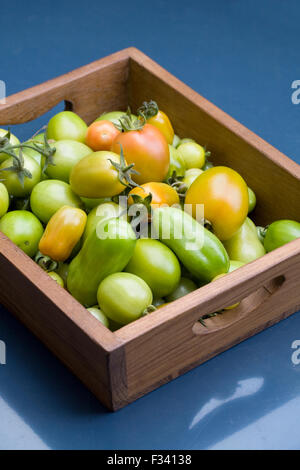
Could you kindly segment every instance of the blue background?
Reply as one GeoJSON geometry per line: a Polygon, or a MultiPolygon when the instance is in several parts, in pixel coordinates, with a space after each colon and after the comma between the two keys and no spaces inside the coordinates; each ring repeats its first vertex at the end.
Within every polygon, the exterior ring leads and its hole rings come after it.
{"type": "MultiPolygon", "coordinates": [[[[128,46],[136,46],[193,88],[299,163],[300,107],[291,103],[291,83],[299,78],[299,26],[300,4],[297,0],[282,1],[278,0],[218,0],[202,1],[196,0],[176,1],[154,0],[150,2],[124,1],[23,1],[10,0],[1,5],[0,28],[1,61],[0,78],[6,82],[8,95],[44,81],[128,46]]],[[[0,448],[105,449],[180,448],[184,449],[273,448],[299,449],[300,365],[293,365],[291,343],[300,338],[300,312],[290,318],[233,348],[115,414],[107,412],[64,366],[10,314],[0,308],[0,338],[7,344],[7,364],[0,367],[0,448]]],[[[17,132],[22,139],[30,136],[37,126],[31,123],[20,127],[17,132]]]]}

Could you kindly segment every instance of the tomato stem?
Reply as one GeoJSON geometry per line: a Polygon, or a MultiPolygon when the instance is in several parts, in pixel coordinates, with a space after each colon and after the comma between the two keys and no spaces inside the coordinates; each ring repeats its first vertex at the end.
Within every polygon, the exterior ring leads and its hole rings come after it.
{"type": "Polygon", "coordinates": [[[39,251],[38,251],[35,257],[35,261],[41,268],[47,272],[53,271],[57,269],[58,267],[58,262],[57,262],[53,260],[48,256],[44,255],[39,251]]]}
{"type": "Polygon", "coordinates": [[[157,115],[159,111],[159,109],[157,103],[153,100],[148,101],[150,102],[145,101],[143,102],[141,107],[139,107],[137,111],[138,115],[145,118],[146,120],[157,115]]]}

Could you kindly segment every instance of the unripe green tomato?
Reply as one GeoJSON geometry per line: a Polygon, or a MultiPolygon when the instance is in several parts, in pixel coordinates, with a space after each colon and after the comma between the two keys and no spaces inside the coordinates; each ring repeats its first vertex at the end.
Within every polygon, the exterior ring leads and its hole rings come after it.
{"type": "MultiPolygon", "coordinates": [[[[114,124],[120,124],[119,121],[119,119],[127,114],[126,112],[122,111],[112,111],[110,112],[104,113],[98,117],[95,121],[107,120],[112,122],[114,124]]],[[[137,117],[133,114],[131,114],[131,116],[136,118],[137,117]]]]}
{"type": "Polygon", "coordinates": [[[228,272],[229,273],[239,268],[240,267],[242,267],[245,263],[240,261],[232,260],[230,260],[230,266],[228,272]]]}
{"type": "MultiPolygon", "coordinates": [[[[89,212],[84,232],[82,238],[83,243],[92,232],[97,229],[97,224],[101,221],[105,219],[116,218],[120,216],[122,209],[119,205],[111,201],[100,204],[89,212]]],[[[127,215],[125,214],[123,218],[127,221],[127,215]]]]}
{"type": "Polygon", "coordinates": [[[9,212],[2,217],[0,221],[0,231],[4,233],[7,237],[27,254],[31,257],[35,255],[38,250],[38,245],[44,231],[42,224],[35,215],[28,211],[20,210],[18,211],[13,211],[9,212]]]}
{"type": "MultiPolygon", "coordinates": [[[[35,159],[42,169],[42,156],[40,152],[31,148],[24,147],[23,149],[22,149],[25,154],[35,159]]],[[[37,134],[39,135],[35,136],[24,143],[24,144],[32,146],[41,144],[40,145],[42,149],[44,145],[44,134],[37,134]]]]}
{"type": "Polygon", "coordinates": [[[136,275],[143,279],[148,285],[152,291],[155,298],[165,297],[175,290],[180,280],[181,272],[179,261],[172,250],[159,241],[148,238],[139,239],[136,243],[133,255],[125,269],[126,271],[136,275]]]}
{"type": "Polygon", "coordinates": [[[108,319],[104,313],[99,309],[98,305],[97,305],[87,309],[91,314],[105,326],[108,328],[110,327],[110,324],[108,319]]]}
{"type": "Polygon", "coordinates": [[[187,142],[181,143],[178,147],[178,151],[183,158],[185,162],[187,169],[196,168],[202,168],[205,163],[205,149],[200,145],[195,142],[187,142]]]}
{"type": "Polygon", "coordinates": [[[71,111],[62,111],[51,118],[48,124],[47,129],[47,139],[52,139],[56,141],[61,140],[69,139],[74,140],[85,143],[85,139],[87,130],[87,125],[78,115],[71,111]]]}
{"type": "Polygon", "coordinates": [[[56,149],[55,153],[53,156],[53,164],[49,164],[45,170],[45,174],[50,178],[60,180],[69,183],[70,174],[75,164],[81,160],[84,157],[92,153],[92,150],[86,145],[84,143],[73,140],[60,140],[50,145],[56,149]]]}
{"type": "Polygon", "coordinates": [[[62,287],[64,287],[64,282],[60,275],[56,272],[53,271],[49,272],[47,274],[62,287]]]}
{"type": "Polygon", "coordinates": [[[194,181],[203,171],[202,169],[196,168],[191,168],[187,170],[186,171],[184,175],[183,182],[187,187],[187,189],[189,188],[194,181]]]}
{"type": "Polygon", "coordinates": [[[177,146],[177,149],[179,145],[190,142],[195,142],[195,140],[191,138],[182,138],[184,139],[180,139],[180,141],[177,146]]]}
{"type": "Polygon", "coordinates": [[[170,164],[168,172],[166,177],[165,180],[166,181],[172,176],[174,171],[176,172],[176,176],[184,176],[186,169],[185,161],[178,151],[177,149],[170,145],[169,146],[170,160],[170,164]]]}
{"type": "Polygon", "coordinates": [[[14,159],[10,157],[0,164],[0,178],[4,181],[2,181],[11,196],[20,197],[25,197],[29,195],[33,189],[39,182],[41,178],[41,170],[40,166],[35,159],[23,153],[24,163],[24,168],[30,172],[31,178],[27,176],[24,176],[24,184],[22,184],[17,175],[16,171],[12,170],[7,170],[5,169],[13,167],[14,159]]]}
{"type": "Polygon", "coordinates": [[[248,213],[252,212],[254,209],[256,205],[256,196],[253,190],[249,187],[248,187],[249,205],[249,209],[248,213]]]}
{"type": "Polygon", "coordinates": [[[265,233],[264,242],[264,246],[267,252],[273,251],[273,250],[282,246],[300,237],[300,223],[296,221],[283,219],[274,222],[268,226],[265,233]]]}
{"type": "Polygon", "coordinates": [[[172,145],[174,148],[178,148],[177,147],[180,143],[181,140],[179,136],[175,134],[174,135],[172,145]]]}
{"type": "Polygon", "coordinates": [[[10,200],[8,192],[6,187],[1,181],[0,183],[0,218],[7,212],[10,202],[10,200]]]}
{"type": "Polygon", "coordinates": [[[81,208],[83,204],[80,198],[73,193],[69,184],[59,180],[45,180],[37,184],[32,191],[30,199],[30,203],[32,211],[42,222],[47,223],[55,212],[63,206],[66,205],[81,208]]]}
{"type": "Polygon", "coordinates": [[[67,278],[69,269],[69,264],[60,262],[56,271],[58,274],[62,279],[64,283],[65,286],[67,282],[67,278]]]}
{"type": "Polygon", "coordinates": [[[180,298],[197,289],[197,285],[190,279],[182,277],[178,285],[174,291],[166,297],[166,301],[170,302],[174,301],[180,298]]]}
{"type": "Polygon", "coordinates": [[[81,197],[82,202],[83,200],[84,206],[87,212],[90,212],[92,209],[105,202],[111,202],[111,198],[89,198],[81,197]]]}
{"type": "Polygon", "coordinates": [[[150,288],[143,279],[130,273],[121,272],[112,274],[107,277],[100,283],[97,294],[97,298],[100,309],[102,310],[107,317],[117,323],[125,325],[141,317],[143,314],[151,304],[153,299],[152,293],[150,288]]]}
{"type": "MultiPolygon", "coordinates": [[[[20,143],[19,139],[14,135],[10,133],[10,137],[9,141],[11,145],[19,145],[20,143]]],[[[1,163],[8,159],[10,157],[6,153],[0,152],[0,163],[1,163]]],[[[8,132],[8,130],[4,129],[0,129],[0,138],[5,136],[8,132]]]]}

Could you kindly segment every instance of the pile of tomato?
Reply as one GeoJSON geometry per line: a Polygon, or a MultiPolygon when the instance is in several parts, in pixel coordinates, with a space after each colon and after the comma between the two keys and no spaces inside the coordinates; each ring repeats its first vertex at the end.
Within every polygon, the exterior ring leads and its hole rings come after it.
{"type": "MultiPolygon", "coordinates": [[[[300,221],[279,220],[266,227],[257,227],[248,215],[255,209],[256,197],[243,178],[234,169],[223,166],[214,166],[205,147],[189,138],[180,138],[175,134],[169,118],[154,101],[143,103],[136,113],[117,111],[104,113],[89,126],[77,115],[69,110],[54,115],[44,128],[23,144],[8,130],[0,129],[0,230],[106,326],[113,330],[157,309],[299,237],[300,233],[300,221]]],[[[236,306],[224,306],[223,313],[236,306]]]]}

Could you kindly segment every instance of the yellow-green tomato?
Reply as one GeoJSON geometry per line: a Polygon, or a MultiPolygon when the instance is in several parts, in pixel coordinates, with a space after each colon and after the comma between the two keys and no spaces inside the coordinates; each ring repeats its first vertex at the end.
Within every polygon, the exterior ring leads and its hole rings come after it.
{"type": "MultiPolygon", "coordinates": [[[[10,137],[9,141],[11,145],[19,145],[20,143],[19,139],[14,135],[10,133],[10,137]]],[[[9,156],[6,153],[0,152],[0,163],[8,159],[9,156]]],[[[8,132],[8,130],[4,129],[0,129],[0,138],[4,137],[8,132]]]]}
{"type": "Polygon", "coordinates": [[[263,245],[260,241],[258,237],[256,227],[252,221],[247,217],[243,224],[233,237],[223,242],[224,245],[230,258],[230,259],[238,261],[245,263],[248,263],[262,256],[266,253],[265,249],[263,245]]]}
{"type": "Polygon", "coordinates": [[[87,125],[78,115],[71,111],[62,111],[51,118],[48,124],[47,131],[47,138],[55,140],[55,141],[69,139],[78,141],[84,143],[87,131],[87,125]]]}
{"type": "Polygon", "coordinates": [[[7,212],[9,205],[10,201],[8,192],[6,186],[2,183],[0,181],[0,218],[7,212]]]}
{"type": "Polygon", "coordinates": [[[178,151],[184,160],[186,165],[186,169],[195,168],[202,168],[205,163],[205,149],[200,145],[195,142],[185,142],[180,144],[178,147],[178,151]]]}
{"type": "MultiPolygon", "coordinates": [[[[120,216],[122,209],[119,205],[113,202],[108,202],[101,204],[96,207],[90,211],[88,215],[84,233],[82,239],[83,243],[91,233],[96,230],[97,224],[105,219],[116,218],[120,216]]],[[[127,220],[127,216],[125,213],[125,220],[127,220]]]]}
{"type": "Polygon", "coordinates": [[[197,285],[190,279],[183,277],[182,277],[178,285],[174,291],[166,297],[166,301],[170,302],[174,301],[180,298],[197,289],[197,285]]]}
{"type": "Polygon", "coordinates": [[[256,196],[253,190],[249,187],[248,187],[249,205],[249,209],[248,213],[252,212],[254,209],[256,205],[256,196]]]}
{"type": "Polygon", "coordinates": [[[28,211],[22,210],[18,210],[9,212],[2,217],[0,221],[0,231],[4,233],[7,237],[27,254],[31,257],[35,255],[38,250],[38,245],[44,231],[42,224],[35,215],[28,211]]]}
{"type": "Polygon", "coordinates": [[[99,309],[98,305],[97,305],[87,309],[91,314],[105,326],[108,328],[110,327],[110,324],[108,319],[104,313],[99,309]]]}
{"type": "Polygon", "coordinates": [[[52,272],[48,272],[47,274],[62,287],[64,287],[64,282],[62,278],[57,272],[51,271],[52,272]]]}
{"type": "Polygon", "coordinates": [[[184,176],[186,168],[185,162],[183,158],[180,154],[177,149],[170,145],[169,144],[170,164],[169,169],[167,175],[165,179],[165,181],[173,175],[174,171],[176,172],[176,176],[184,176]]]}
{"type": "Polygon", "coordinates": [[[187,187],[187,190],[195,180],[195,179],[204,171],[198,168],[191,168],[187,170],[186,170],[184,175],[183,182],[187,187]]]}
{"type": "Polygon", "coordinates": [[[172,250],[159,241],[154,239],[143,238],[145,239],[139,239],[136,243],[133,255],[125,269],[126,271],[136,275],[144,280],[152,290],[154,298],[164,297],[174,291],[180,281],[181,271],[179,262],[172,250]]]}
{"type": "Polygon", "coordinates": [[[245,263],[240,261],[232,260],[230,260],[230,264],[228,272],[229,273],[239,268],[240,267],[242,267],[245,263]]]}
{"type": "Polygon", "coordinates": [[[179,136],[175,134],[174,135],[172,145],[173,147],[178,148],[176,147],[180,144],[180,140],[181,140],[179,136]]]}
{"type": "Polygon", "coordinates": [[[195,142],[195,140],[191,138],[183,138],[178,142],[177,149],[179,145],[190,142],[195,142]]]}
{"type": "Polygon", "coordinates": [[[47,223],[55,212],[63,206],[66,205],[80,208],[84,205],[81,200],[71,189],[70,185],[60,180],[45,180],[37,184],[32,191],[30,199],[30,203],[32,211],[42,222],[47,223]]]}
{"type": "MultiPolygon", "coordinates": [[[[119,120],[120,118],[125,116],[127,113],[123,111],[110,111],[112,112],[108,112],[101,115],[95,120],[97,121],[106,120],[110,121],[114,124],[119,124],[119,120]]],[[[136,116],[132,114],[131,115],[131,116],[136,118],[136,116]]]]}
{"type": "Polygon", "coordinates": [[[121,272],[112,274],[105,278],[100,284],[97,293],[97,298],[100,309],[102,310],[107,317],[117,323],[124,325],[136,320],[146,313],[153,300],[153,296],[150,288],[142,278],[130,273],[121,272]]]}
{"type": "Polygon", "coordinates": [[[36,184],[38,184],[41,178],[41,170],[40,166],[35,159],[23,153],[24,165],[24,169],[30,172],[31,177],[24,175],[24,180],[23,185],[19,178],[17,171],[13,169],[14,159],[11,157],[4,161],[0,166],[0,178],[7,189],[10,195],[16,197],[24,197],[29,195],[36,184]]]}
{"type": "Polygon", "coordinates": [[[53,157],[53,164],[49,164],[45,170],[45,174],[50,178],[60,180],[69,183],[70,174],[75,164],[79,162],[82,158],[92,153],[92,150],[86,145],[84,143],[73,140],[60,140],[50,145],[56,149],[54,156],[53,157]]]}
{"type": "Polygon", "coordinates": [[[83,200],[84,206],[86,211],[89,212],[94,208],[101,204],[105,202],[110,202],[111,200],[111,198],[89,198],[81,197],[82,202],[83,200]]]}

